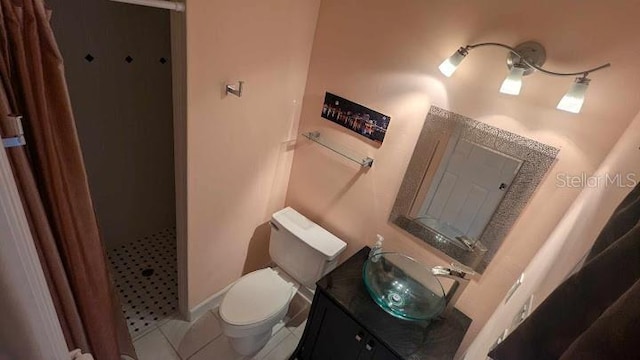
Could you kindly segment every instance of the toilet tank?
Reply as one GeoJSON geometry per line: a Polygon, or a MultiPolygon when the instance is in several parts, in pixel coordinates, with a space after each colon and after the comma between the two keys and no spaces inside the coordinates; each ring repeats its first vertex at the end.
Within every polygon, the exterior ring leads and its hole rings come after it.
{"type": "Polygon", "coordinates": [[[287,207],[273,214],[270,222],[271,228],[269,251],[272,260],[283,270],[301,284],[315,290],[315,282],[337,266],[338,257],[346,247],[346,243],[291,208],[287,207]]]}

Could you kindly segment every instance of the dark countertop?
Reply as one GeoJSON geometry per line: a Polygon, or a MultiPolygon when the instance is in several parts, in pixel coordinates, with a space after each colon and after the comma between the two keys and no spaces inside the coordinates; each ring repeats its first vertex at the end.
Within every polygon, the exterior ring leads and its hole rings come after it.
{"type": "Polygon", "coordinates": [[[393,317],[380,308],[370,296],[365,287],[362,275],[362,268],[368,256],[370,249],[365,247],[323,278],[317,282],[317,288],[334,301],[380,341],[399,355],[408,360],[422,360],[429,359],[440,360],[453,358],[471,322],[470,318],[456,309],[446,318],[433,320],[429,323],[403,320],[393,317]]]}

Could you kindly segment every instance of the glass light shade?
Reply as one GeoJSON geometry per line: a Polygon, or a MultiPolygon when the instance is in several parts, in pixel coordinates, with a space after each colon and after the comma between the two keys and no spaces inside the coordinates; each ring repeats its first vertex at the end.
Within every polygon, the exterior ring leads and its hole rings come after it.
{"type": "Polygon", "coordinates": [[[579,113],[584,102],[585,95],[590,81],[590,79],[584,78],[576,78],[575,82],[572,85],[569,90],[560,101],[557,106],[557,109],[573,113],[579,113]]]}
{"type": "Polygon", "coordinates": [[[517,66],[513,66],[510,72],[502,84],[500,90],[501,93],[512,95],[519,95],[522,85],[522,78],[524,73],[526,69],[522,67],[517,66]]]}
{"type": "Polygon", "coordinates": [[[466,52],[462,48],[458,50],[448,58],[446,59],[440,64],[439,69],[443,75],[447,77],[451,77],[456,70],[459,65],[466,56],[466,52]]]}

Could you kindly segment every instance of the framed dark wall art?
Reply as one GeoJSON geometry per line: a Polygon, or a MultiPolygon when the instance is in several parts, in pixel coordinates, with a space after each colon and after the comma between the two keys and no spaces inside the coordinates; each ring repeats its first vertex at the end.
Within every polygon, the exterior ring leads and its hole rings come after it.
{"type": "Polygon", "coordinates": [[[386,134],[387,129],[391,120],[389,116],[383,114],[351,101],[327,92],[325,98],[322,110],[322,117],[355,132],[378,143],[382,143],[386,134]]]}

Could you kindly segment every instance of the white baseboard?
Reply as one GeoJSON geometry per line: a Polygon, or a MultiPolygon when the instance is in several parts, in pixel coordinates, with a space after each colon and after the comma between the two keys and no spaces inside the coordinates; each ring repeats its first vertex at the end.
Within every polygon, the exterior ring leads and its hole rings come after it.
{"type": "Polygon", "coordinates": [[[191,322],[201,317],[207,311],[215,308],[219,306],[226,293],[229,289],[235,282],[230,284],[220,291],[214,294],[193,308],[189,310],[188,317],[187,321],[191,322]]]}

